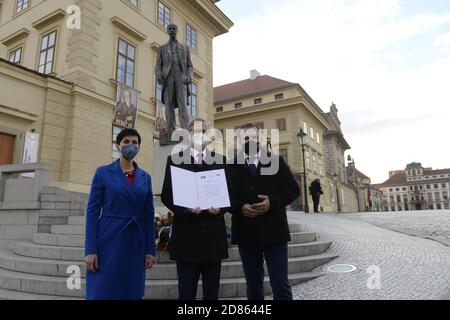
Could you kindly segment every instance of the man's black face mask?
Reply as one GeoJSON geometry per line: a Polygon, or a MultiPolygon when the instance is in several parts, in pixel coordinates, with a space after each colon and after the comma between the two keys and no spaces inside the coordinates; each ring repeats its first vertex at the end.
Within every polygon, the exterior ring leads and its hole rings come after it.
{"type": "Polygon", "coordinates": [[[244,146],[245,150],[245,153],[250,156],[255,156],[260,150],[260,146],[259,142],[251,140],[249,141],[247,141],[244,146]]]}

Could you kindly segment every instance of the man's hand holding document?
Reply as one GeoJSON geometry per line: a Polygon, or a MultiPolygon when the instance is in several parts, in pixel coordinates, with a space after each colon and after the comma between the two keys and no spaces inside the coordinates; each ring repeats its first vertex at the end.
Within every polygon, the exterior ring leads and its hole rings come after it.
{"type": "Polygon", "coordinates": [[[225,208],[230,207],[230,200],[226,177],[224,169],[198,172],[194,172],[171,166],[172,187],[174,204],[181,207],[193,209],[198,208],[202,210],[207,210],[213,208],[225,208]]]}

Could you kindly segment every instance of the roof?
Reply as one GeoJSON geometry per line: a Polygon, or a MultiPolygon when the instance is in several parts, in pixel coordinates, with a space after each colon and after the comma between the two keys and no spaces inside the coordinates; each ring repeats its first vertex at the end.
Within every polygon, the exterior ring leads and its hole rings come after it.
{"type": "MultiPolygon", "coordinates": [[[[360,170],[355,169],[358,177],[362,179],[366,179],[370,180],[370,178],[366,176],[366,175],[359,171],[360,170]]],[[[349,176],[353,176],[353,166],[347,166],[347,175],[349,176]]]]}
{"type": "Polygon", "coordinates": [[[228,101],[259,94],[266,92],[285,88],[298,85],[294,83],[286,81],[276,78],[270,76],[264,75],[265,76],[260,76],[253,80],[249,79],[244,80],[220,86],[214,88],[214,103],[219,104],[228,101]]]}
{"type": "Polygon", "coordinates": [[[73,84],[72,82],[69,82],[51,75],[40,73],[37,71],[11,62],[2,58],[0,58],[0,63],[4,63],[9,65],[37,75],[44,78],[51,78],[62,82],[70,85],[74,85],[73,84]]]}
{"type": "Polygon", "coordinates": [[[406,185],[407,181],[406,173],[404,172],[400,173],[397,173],[391,176],[389,179],[382,183],[377,186],[381,187],[388,187],[393,186],[406,185]]]}
{"type": "Polygon", "coordinates": [[[435,175],[442,174],[450,174],[450,169],[440,169],[436,170],[428,169],[424,169],[424,174],[429,174],[427,175],[431,174],[435,175]]]}

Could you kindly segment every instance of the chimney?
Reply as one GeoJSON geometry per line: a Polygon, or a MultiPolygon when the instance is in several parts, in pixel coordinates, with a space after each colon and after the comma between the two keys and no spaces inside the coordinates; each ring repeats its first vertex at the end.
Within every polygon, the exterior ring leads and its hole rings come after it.
{"type": "Polygon", "coordinates": [[[251,70],[250,73],[250,80],[255,80],[256,78],[261,76],[261,74],[256,70],[251,70]]]}

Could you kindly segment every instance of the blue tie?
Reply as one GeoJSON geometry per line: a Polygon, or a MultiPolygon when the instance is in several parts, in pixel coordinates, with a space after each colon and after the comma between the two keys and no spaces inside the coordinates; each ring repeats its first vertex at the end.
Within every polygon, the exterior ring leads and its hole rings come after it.
{"type": "Polygon", "coordinates": [[[254,164],[248,164],[248,167],[253,177],[256,177],[258,172],[257,166],[254,164]]]}

